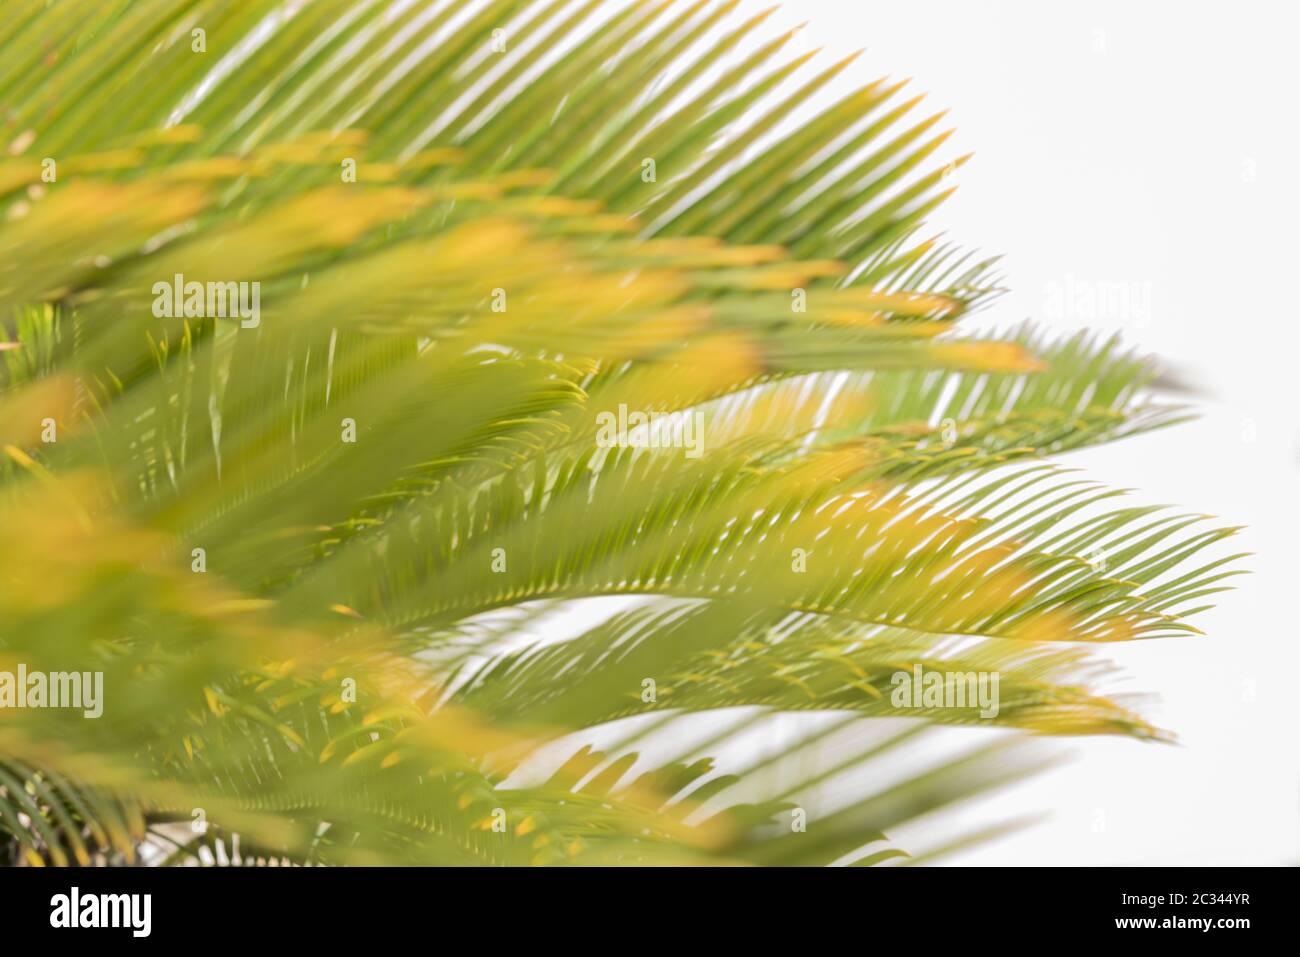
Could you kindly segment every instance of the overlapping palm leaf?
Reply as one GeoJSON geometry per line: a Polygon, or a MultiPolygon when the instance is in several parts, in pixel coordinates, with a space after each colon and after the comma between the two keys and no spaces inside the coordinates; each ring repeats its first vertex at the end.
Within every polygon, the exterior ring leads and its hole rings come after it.
{"type": "MultiPolygon", "coordinates": [[[[1045,733],[1162,736],[1135,712],[1087,686],[1104,674],[1077,643],[1178,635],[1235,568],[1218,543],[1232,532],[1192,516],[1135,506],[1041,458],[1171,423],[1184,413],[1151,399],[1152,364],[1111,342],[1022,328],[1004,336],[963,337],[959,320],[997,295],[994,264],[919,233],[958,164],[937,160],[948,134],[891,80],[870,82],[818,112],[803,110],[851,60],[820,69],[734,3],[304,0],[17,1],[0,27],[0,93],[10,138],[0,169],[0,663],[105,672],[105,713],[97,720],[37,709],[0,714],[0,846],[25,863],[168,860],[358,863],[864,862],[895,860],[889,829],[1033,768],[1008,742],[829,804],[819,797],[838,776],[888,767],[919,730],[881,739],[891,673],[916,666],[1002,673],[1000,724],[1045,733]],[[839,712],[843,720],[790,745],[826,760],[764,789],[766,763],[713,757],[771,713],[839,712]],[[154,316],[154,286],[178,274],[194,282],[259,282],[262,308],[256,328],[231,318],[154,316]],[[599,414],[619,408],[700,414],[705,450],[608,448],[598,439],[599,414]],[[639,600],[557,641],[546,616],[599,598],[639,600]],[[573,747],[539,776],[520,770],[566,741],[573,747]],[[819,808],[806,831],[782,823],[799,801],[819,808]]],[[[962,724],[971,713],[934,708],[911,717],[962,724]]]]}

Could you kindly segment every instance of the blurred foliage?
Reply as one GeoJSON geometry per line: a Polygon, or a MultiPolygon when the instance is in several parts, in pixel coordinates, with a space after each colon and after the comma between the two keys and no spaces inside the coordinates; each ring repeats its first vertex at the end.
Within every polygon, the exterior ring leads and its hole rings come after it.
{"type": "Polygon", "coordinates": [[[1196,557],[1232,532],[1162,509],[1113,505],[1114,493],[1051,464],[1048,456],[1167,424],[1184,414],[1151,398],[1152,364],[1094,336],[1054,339],[1028,326],[1003,336],[960,336],[959,321],[998,294],[995,264],[919,233],[957,164],[929,169],[948,134],[891,80],[874,81],[816,111],[802,108],[849,60],[818,70],[728,3],[390,0],[9,0],[0,30],[0,99],[6,128],[0,190],[0,669],[104,672],[103,717],[62,709],[0,710],[0,855],[24,864],[275,861],[322,863],[878,863],[903,855],[884,836],[896,826],[1033,770],[1016,737],[900,774],[934,723],[980,722],[968,708],[900,712],[890,704],[891,674],[914,667],[1001,673],[1000,726],[1048,734],[1164,736],[1127,707],[1089,689],[1107,670],[1087,657],[1087,643],[1193,633],[1186,621],[1231,573],[1232,556],[1196,557]],[[617,408],[701,415],[705,452],[603,447],[597,417],[617,408]],[[259,282],[261,319],[154,316],[154,283],[259,282]],[[771,753],[733,747],[775,713],[834,713],[771,753]],[[561,635],[554,616],[578,607],[585,626],[561,635]],[[626,599],[615,613],[589,610],[600,597],[626,599]],[[806,832],[787,822],[810,807],[806,832]]]}

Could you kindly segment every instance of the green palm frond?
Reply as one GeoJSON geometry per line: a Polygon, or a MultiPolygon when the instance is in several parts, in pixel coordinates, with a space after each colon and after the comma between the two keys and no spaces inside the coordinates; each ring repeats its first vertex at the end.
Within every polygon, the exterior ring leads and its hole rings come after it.
{"type": "Polygon", "coordinates": [[[0,856],[11,863],[300,864],[886,863],[929,859],[949,846],[894,847],[898,826],[1042,767],[1018,736],[897,774],[940,724],[985,723],[1037,733],[1170,737],[1100,688],[1109,674],[1087,643],[1195,634],[1191,620],[1239,569],[1221,543],[1234,532],[1200,516],[1113,501],[1120,494],[1063,469],[1052,456],[1178,422],[1188,413],[1155,395],[1156,364],[1090,334],[1059,340],[1040,327],[966,336],[961,322],[1002,292],[996,261],[925,233],[924,219],[951,190],[947,129],[896,81],[878,78],[813,111],[819,92],[862,69],[852,58],[823,67],[734,1],[663,4],[569,0],[252,0],[238,5],[201,0],[15,0],[0,28],[0,90],[9,130],[0,176],[0,670],[102,672],[104,714],[13,708],[0,719],[0,856]],[[1001,676],[997,714],[892,701],[893,677],[916,669],[1001,676]],[[626,409],[699,417],[699,449],[610,446],[601,429],[626,409]],[[179,275],[188,283],[258,283],[258,317],[153,307],[179,275]],[[745,746],[779,716],[811,721],[775,752],[745,746]]]}

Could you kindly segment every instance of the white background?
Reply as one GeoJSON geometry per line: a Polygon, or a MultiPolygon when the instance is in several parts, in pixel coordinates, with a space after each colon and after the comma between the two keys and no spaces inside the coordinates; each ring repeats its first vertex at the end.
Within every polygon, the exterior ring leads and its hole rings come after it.
{"type": "MultiPolygon", "coordinates": [[[[966,827],[1046,810],[1048,817],[1023,831],[948,859],[953,864],[1300,864],[1297,722],[1300,711],[1300,657],[1295,599],[1300,590],[1300,531],[1296,502],[1300,463],[1297,258],[1300,203],[1300,59],[1295,53],[1300,4],[1248,3],[849,2],[802,0],[780,11],[761,28],[768,36],[808,19],[790,49],[827,48],[818,63],[866,47],[866,53],[833,83],[839,93],[883,75],[909,77],[930,110],[951,109],[944,123],[957,127],[945,159],[974,150],[976,157],[957,174],[958,191],[931,221],[959,243],[1003,254],[1009,294],[982,321],[1004,326],[1049,312],[1052,283],[1142,283],[1151,296],[1150,314],[1046,319],[1063,332],[1082,326],[1121,329],[1131,341],[1158,354],[1199,392],[1200,421],[1069,456],[1069,463],[1147,503],[1173,503],[1249,527],[1238,539],[1254,572],[1195,622],[1207,637],[1106,647],[1104,655],[1122,666],[1127,680],[1104,691],[1155,693],[1140,710],[1180,738],[1177,747],[1089,737],[1055,742],[1076,758],[1063,767],[893,836],[901,846],[933,842],[932,827],[966,827]]],[[[740,13],[751,16],[767,4],[743,0],[740,13]]],[[[978,737],[984,732],[955,729],[946,734],[978,737]]]]}

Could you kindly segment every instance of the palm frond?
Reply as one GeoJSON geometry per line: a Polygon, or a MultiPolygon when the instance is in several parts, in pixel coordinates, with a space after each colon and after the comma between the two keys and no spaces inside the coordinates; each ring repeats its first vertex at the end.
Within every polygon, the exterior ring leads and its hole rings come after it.
{"type": "Polygon", "coordinates": [[[14,0],[0,28],[0,93],[11,134],[0,169],[0,669],[103,673],[104,714],[92,720],[67,709],[14,709],[0,726],[0,856],[13,863],[887,863],[905,859],[887,835],[922,815],[1037,769],[1018,739],[899,772],[931,724],[972,724],[970,709],[894,705],[891,677],[914,668],[1001,675],[996,725],[1039,733],[1169,737],[1096,686],[1109,674],[1080,643],[1194,634],[1190,621],[1239,569],[1220,544],[1233,532],[1198,516],[1112,502],[1118,493],[1068,473],[1051,457],[1176,422],[1186,413],[1154,396],[1154,363],[1092,336],[1060,340],[1037,328],[967,337],[961,320],[998,298],[997,261],[925,234],[924,217],[951,191],[948,131],[894,80],[875,79],[813,111],[818,94],[861,69],[852,58],[825,66],[732,2],[663,4],[568,0],[64,1],[14,0]],[[603,440],[602,423],[619,409],[698,416],[697,450],[603,440]],[[158,301],[181,283],[257,283],[257,315],[158,301]],[[742,748],[763,722],[797,713],[821,724],[772,755],[742,748]],[[641,602],[560,638],[545,629],[592,598],[641,602]]]}

